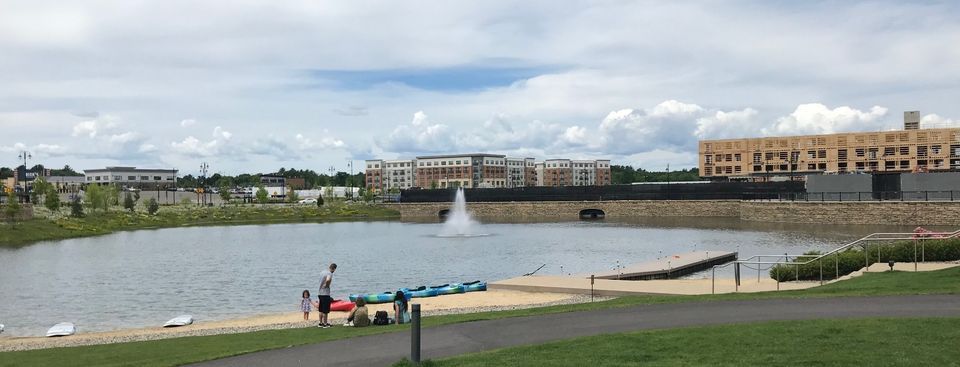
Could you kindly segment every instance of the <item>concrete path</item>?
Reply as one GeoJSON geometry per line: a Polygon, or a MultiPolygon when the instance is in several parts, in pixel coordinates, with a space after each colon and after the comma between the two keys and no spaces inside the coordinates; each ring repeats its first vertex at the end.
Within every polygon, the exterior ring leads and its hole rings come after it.
{"type": "MultiPolygon", "coordinates": [[[[422,329],[422,359],[434,359],[513,346],[526,345],[585,336],[629,331],[761,321],[885,317],[960,317],[960,295],[928,295],[924,296],[855,297],[808,299],[788,299],[648,305],[606,310],[565,313],[455,324],[422,329]]],[[[204,366],[255,366],[274,367],[299,366],[387,366],[410,354],[410,331],[405,331],[254,353],[200,364],[204,366]]],[[[317,333],[326,331],[318,328],[317,333]]]]}

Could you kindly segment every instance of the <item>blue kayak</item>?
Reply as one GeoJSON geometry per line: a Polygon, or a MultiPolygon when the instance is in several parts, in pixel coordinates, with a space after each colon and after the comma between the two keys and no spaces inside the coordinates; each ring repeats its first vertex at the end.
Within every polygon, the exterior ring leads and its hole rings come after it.
{"type": "Polygon", "coordinates": [[[395,292],[386,292],[378,294],[352,294],[348,297],[353,303],[359,298],[363,298],[368,304],[389,303],[395,301],[395,292]]]}
{"type": "Polygon", "coordinates": [[[413,298],[417,298],[434,297],[440,294],[434,289],[429,289],[426,287],[422,286],[415,288],[401,288],[399,289],[408,299],[413,298]]]}
{"type": "Polygon", "coordinates": [[[458,284],[448,284],[437,286],[430,287],[429,289],[434,290],[440,295],[456,294],[460,293],[464,293],[466,289],[462,284],[458,284]]]}
{"type": "Polygon", "coordinates": [[[485,282],[475,281],[476,282],[464,283],[463,285],[465,288],[465,292],[487,291],[487,283],[485,282]]]}

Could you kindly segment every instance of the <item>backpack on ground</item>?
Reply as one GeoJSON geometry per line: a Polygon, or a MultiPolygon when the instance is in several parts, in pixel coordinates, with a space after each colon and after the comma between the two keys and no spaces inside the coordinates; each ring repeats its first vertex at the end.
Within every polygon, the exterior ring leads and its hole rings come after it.
{"type": "Polygon", "coordinates": [[[385,311],[376,311],[373,322],[374,325],[389,325],[389,317],[387,312],[385,311]]]}

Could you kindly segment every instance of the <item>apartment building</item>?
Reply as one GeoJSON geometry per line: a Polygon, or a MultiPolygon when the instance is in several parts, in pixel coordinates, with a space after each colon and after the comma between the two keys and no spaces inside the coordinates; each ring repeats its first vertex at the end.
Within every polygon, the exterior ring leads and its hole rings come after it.
{"type": "Polygon", "coordinates": [[[535,158],[506,158],[507,180],[507,187],[511,188],[531,186],[536,186],[535,158]]]}
{"type": "Polygon", "coordinates": [[[893,131],[862,132],[798,136],[712,140],[699,141],[699,166],[701,176],[708,178],[737,179],[768,179],[772,177],[787,177],[791,179],[800,179],[811,174],[862,172],[876,173],[887,172],[960,171],[960,128],[943,128],[919,129],[920,111],[906,111],[904,115],[904,129],[893,131]]]}
{"type": "Polygon", "coordinates": [[[507,170],[506,157],[502,155],[478,153],[474,154],[422,156],[416,158],[416,177],[417,187],[426,188],[436,188],[459,187],[471,188],[486,187],[507,187],[507,170]]]}
{"type": "Polygon", "coordinates": [[[416,169],[415,165],[416,161],[412,159],[402,160],[365,160],[365,179],[367,189],[379,191],[389,191],[393,189],[408,189],[415,186],[416,169]]]}
{"type": "Polygon", "coordinates": [[[365,170],[365,182],[367,189],[378,191],[391,189],[464,187],[469,188],[512,188],[536,186],[574,186],[607,185],[611,183],[610,160],[584,160],[554,159],[539,163],[533,158],[509,158],[504,155],[479,153],[448,155],[422,156],[409,160],[367,160],[365,170]]]}

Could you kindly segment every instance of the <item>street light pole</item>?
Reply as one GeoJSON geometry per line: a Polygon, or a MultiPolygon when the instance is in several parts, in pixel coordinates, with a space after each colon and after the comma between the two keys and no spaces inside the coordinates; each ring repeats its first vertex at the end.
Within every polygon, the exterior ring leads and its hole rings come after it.
{"type": "Polygon", "coordinates": [[[202,205],[206,205],[206,197],[205,180],[207,171],[209,166],[206,162],[202,162],[200,166],[200,171],[201,175],[199,183],[200,189],[200,193],[202,200],[202,205]]]}

